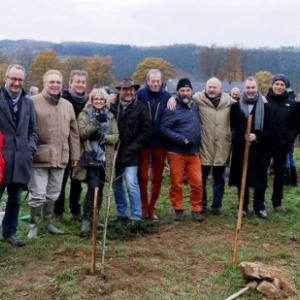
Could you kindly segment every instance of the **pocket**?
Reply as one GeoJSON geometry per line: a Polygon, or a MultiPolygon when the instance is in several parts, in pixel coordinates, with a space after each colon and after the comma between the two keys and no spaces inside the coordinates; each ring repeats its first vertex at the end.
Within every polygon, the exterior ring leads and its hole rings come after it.
{"type": "Polygon", "coordinates": [[[61,160],[62,164],[68,164],[69,162],[69,148],[68,144],[63,144],[62,155],[61,160]]]}
{"type": "Polygon", "coordinates": [[[41,145],[37,147],[37,150],[34,156],[34,162],[37,163],[45,163],[50,162],[50,150],[48,146],[46,145],[41,145]]]}

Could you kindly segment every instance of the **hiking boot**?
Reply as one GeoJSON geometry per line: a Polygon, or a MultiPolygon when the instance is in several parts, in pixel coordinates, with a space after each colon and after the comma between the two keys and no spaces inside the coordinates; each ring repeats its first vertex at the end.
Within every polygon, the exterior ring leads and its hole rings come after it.
{"type": "Polygon", "coordinates": [[[12,245],[19,247],[22,247],[26,245],[26,244],[23,240],[19,239],[15,236],[10,236],[12,237],[4,238],[3,236],[3,241],[5,241],[11,244],[12,245]]]}
{"type": "Polygon", "coordinates": [[[142,220],[131,220],[127,225],[127,226],[129,229],[133,229],[138,227],[141,221],[142,220]]]}
{"type": "Polygon", "coordinates": [[[257,212],[255,212],[255,215],[259,217],[259,218],[266,219],[267,218],[267,214],[266,210],[261,210],[257,212]]]}
{"type": "Polygon", "coordinates": [[[274,211],[277,212],[281,213],[279,212],[285,212],[285,209],[281,206],[276,206],[275,208],[274,206],[274,211]]]}
{"type": "Polygon", "coordinates": [[[175,210],[175,215],[174,220],[178,222],[180,222],[184,221],[184,211],[182,210],[175,210]]]}
{"type": "Polygon", "coordinates": [[[192,217],[194,221],[200,222],[204,221],[204,216],[200,213],[202,212],[192,212],[192,217]]]}

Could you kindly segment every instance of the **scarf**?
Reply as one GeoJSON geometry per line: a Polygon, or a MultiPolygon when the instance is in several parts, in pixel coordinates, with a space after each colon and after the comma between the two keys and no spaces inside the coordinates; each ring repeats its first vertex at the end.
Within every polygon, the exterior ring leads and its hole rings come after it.
{"type": "Polygon", "coordinates": [[[70,86],[68,89],[68,91],[72,97],[73,100],[77,103],[81,104],[85,104],[88,100],[88,96],[86,92],[85,91],[83,95],[81,95],[81,96],[76,93],[70,86]]]}
{"type": "Polygon", "coordinates": [[[215,108],[217,108],[220,102],[221,97],[221,93],[214,98],[210,98],[206,92],[205,91],[205,96],[211,101],[215,108]]]}
{"type": "Polygon", "coordinates": [[[253,107],[255,104],[255,112],[254,129],[256,130],[263,131],[264,115],[264,105],[261,94],[257,93],[255,97],[253,99],[249,99],[244,92],[243,94],[242,92],[241,100],[237,103],[239,103],[240,107],[246,118],[248,118],[249,114],[250,114],[253,107]],[[251,106],[250,108],[249,110],[249,106],[251,106]]]}
{"type": "MultiPolygon", "coordinates": [[[[104,162],[106,161],[104,145],[99,143],[98,141],[88,141],[89,147],[92,151],[94,155],[94,159],[97,161],[100,161],[104,162]]],[[[92,122],[96,120],[96,116],[101,113],[105,113],[107,116],[109,111],[107,107],[105,107],[101,110],[95,110],[94,107],[90,106],[87,108],[88,120],[90,122],[92,122]]],[[[100,122],[96,121],[98,125],[97,132],[103,134],[108,134],[109,132],[109,121],[98,123],[100,122]]],[[[107,119],[108,120],[108,116],[107,119]]]]}
{"type": "Polygon", "coordinates": [[[18,103],[21,97],[22,92],[21,88],[20,90],[17,94],[13,96],[10,92],[5,83],[5,91],[6,91],[8,96],[9,96],[11,101],[12,101],[13,106],[16,106],[18,103]]]}

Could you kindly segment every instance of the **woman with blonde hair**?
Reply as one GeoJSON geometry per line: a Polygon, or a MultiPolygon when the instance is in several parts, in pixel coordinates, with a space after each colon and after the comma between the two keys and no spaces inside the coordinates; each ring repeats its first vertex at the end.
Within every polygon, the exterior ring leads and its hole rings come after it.
{"type": "Polygon", "coordinates": [[[109,112],[109,96],[103,88],[95,88],[90,92],[89,100],[81,112],[78,117],[78,123],[81,145],[81,159],[79,165],[73,169],[73,178],[87,183],[87,192],[85,196],[83,210],[83,217],[81,230],[84,234],[90,231],[93,213],[94,188],[99,187],[99,192],[98,207],[100,211],[103,193],[104,182],[110,178],[112,171],[113,158],[115,146],[119,139],[119,134],[116,120],[113,114],[109,112]]]}

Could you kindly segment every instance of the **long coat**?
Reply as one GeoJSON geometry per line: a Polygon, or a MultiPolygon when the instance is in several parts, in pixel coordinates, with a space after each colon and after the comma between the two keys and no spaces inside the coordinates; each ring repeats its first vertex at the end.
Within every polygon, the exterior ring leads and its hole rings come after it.
{"type": "Polygon", "coordinates": [[[152,127],[148,113],[146,105],[137,99],[133,100],[128,106],[125,111],[123,111],[120,102],[119,96],[118,95],[116,103],[111,105],[110,110],[114,115],[117,120],[120,137],[120,146],[118,152],[116,164],[116,172],[118,175],[122,173],[125,168],[131,166],[138,166],[139,158],[139,150],[143,147],[150,141],[152,133],[152,127]]]}
{"type": "Polygon", "coordinates": [[[70,160],[78,161],[80,158],[80,142],[77,123],[73,107],[68,101],[62,98],[56,103],[52,100],[50,95],[43,89],[42,93],[36,95],[32,97],[36,115],[38,130],[38,143],[37,150],[34,157],[34,167],[41,168],[48,168],[52,167],[57,168],[65,168],[70,160]]]}
{"type": "Polygon", "coordinates": [[[15,183],[26,184],[29,182],[32,170],[33,154],[36,150],[37,132],[36,121],[33,103],[31,99],[25,95],[23,90],[20,101],[20,113],[18,122],[16,127],[8,103],[4,95],[3,86],[0,90],[0,130],[4,137],[3,154],[6,164],[2,184],[7,185],[5,184],[15,183]]]}
{"type": "Polygon", "coordinates": [[[198,107],[201,125],[201,146],[200,150],[201,164],[207,166],[223,166],[228,165],[231,148],[230,116],[230,109],[232,104],[236,102],[227,93],[222,93],[219,105],[215,107],[210,99],[207,98],[204,92],[197,92],[193,97],[198,107]]]}
{"type": "MultiPolygon", "coordinates": [[[[119,140],[119,133],[118,129],[117,122],[112,113],[108,113],[109,129],[109,133],[105,137],[105,150],[106,162],[105,167],[106,181],[109,181],[112,173],[112,169],[114,153],[117,144],[119,140]]],[[[91,134],[97,130],[97,124],[94,122],[88,122],[88,115],[87,110],[88,109],[84,108],[79,115],[78,119],[78,123],[81,145],[81,155],[87,148],[87,142],[91,134]]],[[[86,180],[87,173],[87,169],[82,166],[80,160],[74,170],[73,168],[72,177],[75,179],[82,181],[86,180]]]]}
{"type": "MultiPolygon", "coordinates": [[[[248,187],[261,188],[266,188],[267,184],[268,156],[270,150],[272,137],[274,130],[274,124],[272,110],[269,104],[265,103],[264,106],[264,120],[263,131],[254,130],[255,110],[255,105],[252,110],[253,118],[251,133],[256,134],[256,141],[251,142],[249,149],[248,167],[246,184],[248,187]]],[[[232,153],[229,180],[229,185],[240,186],[241,184],[245,144],[245,135],[247,128],[247,120],[244,113],[241,110],[238,102],[232,105],[230,115],[231,129],[233,130],[232,153]]]]}

